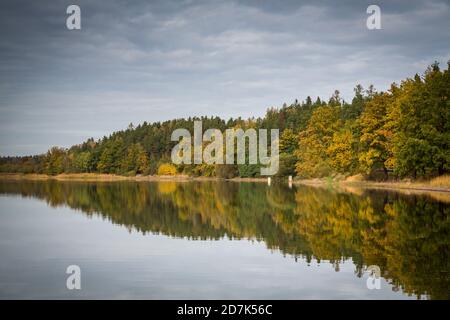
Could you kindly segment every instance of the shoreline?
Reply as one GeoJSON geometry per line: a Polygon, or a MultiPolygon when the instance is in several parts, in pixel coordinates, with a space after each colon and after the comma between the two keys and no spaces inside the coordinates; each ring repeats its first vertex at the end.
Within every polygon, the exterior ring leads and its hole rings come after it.
{"type": "MultiPolygon", "coordinates": [[[[243,182],[253,182],[266,183],[268,178],[255,177],[257,178],[235,178],[227,179],[215,177],[193,177],[185,175],[165,176],[159,176],[155,175],[143,176],[139,175],[133,176],[123,176],[112,174],[84,173],[62,174],[51,176],[43,174],[0,173],[0,181],[13,180],[46,181],[46,180],[67,181],[102,182],[127,181],[135,181],[139,182],[152,181],[172,181],[177,182],[200,181],[220,181],[243,182]]],[[[370,189],[408,190],[422,192],[439,192],[450,193],[450,186],[436,186],[430,185],[426,182],[406,182],[402,181],[382,182],[370,181],[364,180],[358,181],[336,180],[328,181],[324,179],[294,179],[293,184],[298,185],[304,185],[316,187],[352,187],[370,189]]],[[[286,180],[287,184],[287,178],[281,178],[275,177],[274,181],[281,179],[286,180]]]]}
{"type": "Polygon", "coordinates": [[[348,181],[344,180],[334,181],[329,182],[324,180],[314,179],[307,179],[305,180],[298,180],[294,181],[294,184],[300,184],[309,186],[324,187],[329,186],[348,187],[352,187],[370,189],[400,190],[410,190],[426,192],[439,192],[450,193],[450,187],[444,186],[433,186],[423,182],[407,182],[401,181],[381,182],[364,180],[362,181],[348,181]]]}

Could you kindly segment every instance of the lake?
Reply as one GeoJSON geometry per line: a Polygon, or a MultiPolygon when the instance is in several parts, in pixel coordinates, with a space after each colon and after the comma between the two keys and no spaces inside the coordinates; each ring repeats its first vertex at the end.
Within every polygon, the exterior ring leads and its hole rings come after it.
{"type": "Polygon", "coordinates": [[[82,298],[155,299],[450,299],[450,260],[449,255],[450,233],[450,206],[448,199],[423,195],[412,195],[376,190],[317,188],[276,183],[271,184],[206,181],[200,182],[66,182],[48,181],[0,181],[0,298],[78,299],[82,298]],[[78,265],[81,271],[81,290],[69,290],[66,286],[68,265],[78,265]],[[380,278],[369,274],[368,265],[380,268],[380,278]],[[379,283],[369,290],[367,281],[370,276],[379,283]]]}

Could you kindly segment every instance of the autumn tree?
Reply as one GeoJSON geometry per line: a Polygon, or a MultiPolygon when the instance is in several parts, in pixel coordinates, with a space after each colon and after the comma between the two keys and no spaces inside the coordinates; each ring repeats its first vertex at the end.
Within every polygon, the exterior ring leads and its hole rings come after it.
{"type": "Polygon", "coordinates": [[[45,161],[46,163],[45,168],[45,172],[50,175],[57,175],[63,173],[65,169],[68,165],[68,161],[66,151],[65,149],[56,147],[52,147],[47,153],[45,161]]]}
{"type": "Polygon", "coordinates": [[[358,167],[357,148],[357,141],[355,136],[350,128],[344,128],[334,133],[330,144],[327,149],[327,154],[329,158],[331,166],[335,172],[344,174],[349,173],[355,173],[358,167]]]}
{"type": "Polygon", "coordinates": [[[122,138],[117,138],[116,140],[110,141],[106,144],[100,157],[99,162],[97,166],[100,172],[107,173],[119,173],[121,166],[121,160],[123,156],[125,150],[123,140],[122,138]]]}
{"type": "Polygon", "coordinates": [[[89,167],[91,155],[89,151],[83,151],[85,152],[75,153],[73,157],[74,157],[73,163],[74,167],[77,172],[87,172],[89,171],[89,167]]]}
{"type": "Polygon", "coordinates": [[[127,149],[127,153],[121,164],[122,172],[135,174],[138,173],[146,173],[148,170],[149,163],[148,157],[144,149],[140,143],[134,143],[127,149]]]}
{"type": "Polygon", "coordinates": [[[386,125],[387,119],[386,115],[388,106],[392,101],[392,95],[388,93],[381,93],[376,95],[373,99],[366,104],[364,111],[359,119],[359,125],[361,133],[360,139],[361,147],[361,153],[359,157],[360,164],[363,171],[368,174],[377,169],[382,169],[387,178],[388,164],[392,156],[389,137],[391,133],[387,129],[386,125]]]}
{"type": "Polygon", "coordinates": [[[296,171],[299,176],[304,177],[321,177],[326,176],[332,173],[332,167],[328,155],[328,149],[332,142],[334,133],[341,127],[342,121],[340,118],[340,111],[339,107],[327,106],[317,108],[313,113],[306,130],[300,133],[299,146],[296,152],[298,159],[296,166],[296,171]]]}

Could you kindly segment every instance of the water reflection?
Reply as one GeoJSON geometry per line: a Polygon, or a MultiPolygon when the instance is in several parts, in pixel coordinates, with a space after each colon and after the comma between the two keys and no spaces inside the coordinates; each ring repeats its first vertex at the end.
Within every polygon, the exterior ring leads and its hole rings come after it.
{"type": "Polygon", "coordinates": [[[437,299],[450,299],[449,246],[450,241],[449,204],[426,196],[409,195],[380,191],[341,192],[302,186],[290,189],[287,185],[273,184],[269,187],[264,184],[224,182],[198,182],[178,183],[172,182],[144,183],[126,182],[100,183],[11,181],[0,183],[0,194],[15,194],[43,199],[52,207],[65,205],[80,210],[87,215],[100,215],[114,223],[145,234],[149,232],[193,239],[219,239],[225,236],[232,238],[252,238],[264,241],[268,248],[281,250],[284,254],[305,258],[308,262],[325,260],[331,261],[337,272],[343,260],[351,259],[355,266],[356,276],[361,277],[367,265],[377,265],[381,267],[382,276],[390,282],[395,290],[401,288],[405,293],[437,299]]]}

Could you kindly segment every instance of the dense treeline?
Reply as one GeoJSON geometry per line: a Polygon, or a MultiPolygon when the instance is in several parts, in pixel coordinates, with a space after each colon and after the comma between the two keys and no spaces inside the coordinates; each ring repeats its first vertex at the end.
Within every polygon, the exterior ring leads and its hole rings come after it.
{"type": "Polygon", "coordinates": [[[359,84],[354,90],[355,94],[351,102],[344,101],[337,90],[327,102],[318,98],[314,101],[308,96],[305,101],[268,109],[264,118],[238,119],[223,120],[217,117],[202,117],[141,124],[135,127],[131,124],[126,130],[116,132],[97,141],[92,138],[81,144],[67,149],[53,147],[44,155],[21,157],[0,157],[0,172],[41,173],[49,174],[95,172],[127,175],[144,174],[171,174],[182,173],[195,176],[251,177],[260,175],[259,165],[182,165],[174,167],[170,162],[171,151],[176,142],[170,141],[171,133],[178,128],[185,128],[193,132],[193,120],[202,120],[204,129],[216,128],[222,131],[228,128],[276,128],[280,129],[280,176],[295,175],[305,178],[332,176],[338,174],[349,175],[361,173],[370,177],[407,177],[418,178],[435,176],[450,172],[450,61],[446,70],[440,70],[437,63],[430,66],[422,76],[417,75],[398,84],[393,83],[387,92],[377,92],[372,86],[365,90],[359,84]]]}

